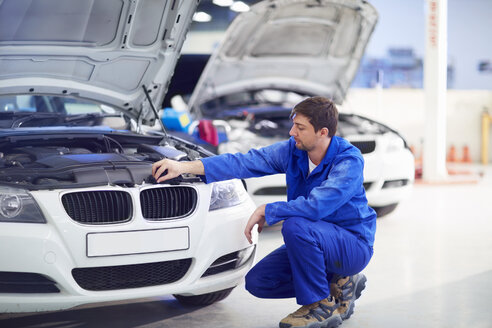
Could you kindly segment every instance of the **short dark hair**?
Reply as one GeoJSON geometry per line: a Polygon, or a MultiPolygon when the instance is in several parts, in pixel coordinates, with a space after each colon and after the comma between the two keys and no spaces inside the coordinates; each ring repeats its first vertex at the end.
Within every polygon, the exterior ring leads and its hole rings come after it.
{"type": "Polygon", "coordinates": [[[338,111],[336,106],[330,99],[319,96],[314,96],[306,99],[297,104],[293,109],[290,115],[291,120],[296,114],[300,114],[308,118],[310,123],[313,125],[315,132],[316,132],[325,127],[329,130],[329,137],[333,137],[335,134],[337,129],[338,115],[338,111]]]}

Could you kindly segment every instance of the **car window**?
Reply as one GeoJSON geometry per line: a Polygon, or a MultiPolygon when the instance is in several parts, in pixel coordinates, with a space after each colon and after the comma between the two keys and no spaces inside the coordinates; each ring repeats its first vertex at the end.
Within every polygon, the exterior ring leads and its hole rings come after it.
{"type": "Polygon", "coordinates": [[[126,130],[131,129],[130,120],[122,113],[109,106],[86,100],[77,98],[48,95],[25,95],[18,95],[0,96],[0,128],[20,128],[58,126],[104,126],[120,130],[126,130]]]}
{"type": "Polygon", "coordinates": [[[7,112],[27,112],[50,113],[57,113],[69,115],[74,115],[92,113],[114,113],[114,110],[107,106],[103,106],[99,104],[84,100],[75,98],[43,95],[14,95],[10,96],[0,96],[0,111],[7,112]]]}

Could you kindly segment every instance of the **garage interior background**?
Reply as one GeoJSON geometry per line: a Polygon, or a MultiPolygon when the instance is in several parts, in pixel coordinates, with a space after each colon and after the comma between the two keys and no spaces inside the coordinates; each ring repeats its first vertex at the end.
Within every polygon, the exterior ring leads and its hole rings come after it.
{"type": "MultiPolygon", "coordinates": [[[[425,0],[372,0],[371,4],[379,11],[379,21],[369,43],[358,73],[344,103],[340,108],[342,112],[361,114],[397,129],[414,148],[417,156],[421,153],[424,141],[426,115],[425,111],[423,81],[423,60],[425,53],[425,0]]],[[[482,113],[487,112],[492,116],[492,43],[486,41],[492,33],[492,25],[488,22],[492,12],[492,0],[448,0],[448,72],[446,148],[456,147],[458,160],[462,158],[464,146],[468,146],[470,156],[473,162],[481,162],[482,113]]],[[[209,22],[194,22],[183,48],[183,53],[211,53],[221,40],[225,29],[236,14],[228,9],[216,5],[210,0],[202,0],[198,10],[208,13],[211,17],[209,22]]],[[[492,162],[492,150],[488,150],[488,162],[492,162]]],[[[492,145],[492,134],[489,134],[489,145],[492,145]]],[[[243,1],[252,4],[258,1],[243,1]]]]}

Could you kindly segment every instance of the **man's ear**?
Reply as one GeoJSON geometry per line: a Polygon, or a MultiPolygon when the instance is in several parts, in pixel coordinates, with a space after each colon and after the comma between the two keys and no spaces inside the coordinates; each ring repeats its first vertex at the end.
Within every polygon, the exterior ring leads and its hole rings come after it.
{"type": "Polygon", "coordinates": [[[329,129],[325,127],[323,127],[320,131],[321,136],[328,136],[329,134],[329,129]]]}

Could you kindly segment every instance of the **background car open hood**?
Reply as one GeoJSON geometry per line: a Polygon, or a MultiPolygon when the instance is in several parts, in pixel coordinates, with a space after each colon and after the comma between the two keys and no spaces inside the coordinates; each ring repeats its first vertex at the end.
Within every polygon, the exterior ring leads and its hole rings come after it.
{"type": "Polygon", "coordinates": [[[378,18],[376,10],[366,1],[358,0],[280,0],[276,1],[264,1],[251,7],[251,11],[240,14],[231,24],[220,47],[215,51],[207,65],[190,99],[189,106],[194,109],[209,100],[227,94],[250,89],[263,89],[270,88],[290,90],[302,93],[331,97],[336,103],[341,103],[357,71],[360,61],[378,18]]]}
{"type": "Polygon", "coordinates": [[[198,1],[178,0],[171,1],[111,0],[98,1],[58,0],[35,1],[29,0],[2,0],[0,4],[0,94],[14,94],[33,93],[69,95],[90,99],[125,110],[133,117],[139,116],[145,124],[155,118],[144,93],[143,85],[147,88],[154,103],[160,104],[165,93],[198,1]]]}

